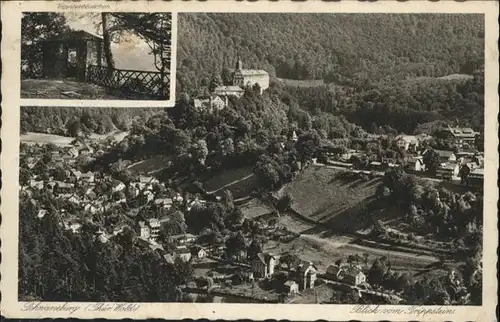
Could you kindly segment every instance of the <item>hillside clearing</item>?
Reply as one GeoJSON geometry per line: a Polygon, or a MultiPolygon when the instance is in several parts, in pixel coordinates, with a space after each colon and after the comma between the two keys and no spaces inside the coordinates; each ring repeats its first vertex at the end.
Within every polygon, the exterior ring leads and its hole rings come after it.
{"type": "Polygon", "coordinates": [[[299,80],[280,78],[275,78],[282,83],[287,86],[300,87],[314,87],[326,85],[323,79],[311,80],[299,80]]]}
{"type": "Polygon", "coordinates": [[[62,147],[66,146],[70,146],[74,138],[52,134],[31,132],[28,132],[20,135],[20,139],[21,143],[32,144],[49,144],[51,143],[62,147]]]}
{"type": "Polygon", "coordinates": [[[246,197],[254,190],[257,184],[257,178],[254,176],[252,167],[243,167],[241,168],[225,170],[212,174],[203,181],[203,186],[207,192],[219,195],[223,193],[224,190],[229,190],[235,199],[246,197]]]}
{"type": "Polygon", "coordinates": [[[254,198],[244,204],[240,206],[240,208],[245,217],[245,218],[252,219],[269,213],[273,211],[273,209],[265,204],[259,200],[254,198]]]}
{"type": "Polygon", "coordinates": [[[381,178],[374,178],[367,181],[354,177],[354,175],[341,170],[333,169],[325,167],[310,167],[301,174],[291,183],[284,187],[283,192],[291,194],[294,200],[293,208],[302,215],[316,222],[328,224],[340,228],[348,224],[352,226],[353,222],[352,217],[355,217],[361,209],[367,206],[374,196],[377,185],[381,182],[381,178]]]}
{"type": "MultiPolygon", "coordinates": [[[[20,135],[20,142],[28,144],[49,144],[51,143],[61,147],[70,146],[75,139],[74,137],[70,137],[53,134],[42,133],[32,132],[28,132],[20,135]]],[[[89,141],[104,141],[112,137],[115,141],[119,142],[123,140],[128,134],[128,132],[115,131],[107,134],[96,134],[94,133],[89,136],[89,141]]]]}
{"type": "Polygon", "coordinates": [[[132,164],[128,167],[129,170],[136,173],[142,173],[153,174],[159,172],[166,167],[167,162],[171,160],[171,157],[162,155],[158,155],[153,157],[136,162],[132,164]]]}

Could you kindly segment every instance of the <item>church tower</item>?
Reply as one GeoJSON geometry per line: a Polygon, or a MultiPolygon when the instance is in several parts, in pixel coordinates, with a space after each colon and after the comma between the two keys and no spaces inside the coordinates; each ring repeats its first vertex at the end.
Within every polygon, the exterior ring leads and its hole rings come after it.
{"type": "Polygon", "coordinates": [[[241,70],[243,69],[242,62],[238,53],[237,59],[236,66],[235,70],[241,70]]]}

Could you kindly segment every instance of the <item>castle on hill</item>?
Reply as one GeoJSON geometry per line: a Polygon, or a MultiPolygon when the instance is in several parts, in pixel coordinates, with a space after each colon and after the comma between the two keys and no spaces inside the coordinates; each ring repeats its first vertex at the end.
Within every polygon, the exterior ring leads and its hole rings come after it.
{"type": "Polygon", "coordinates": [[[270,78],[269,73],[264,70],[248,69],[243,69],[243,64],[240,58],[238,57],[235,69],[233,73],[233,85],[229,86],[220,86],[215,88],[214,93],[215,95],[226,96],[235,96],[239,97],[243,95],[245,86],[251,87],[258,83],[262,92],[269,87],[270,78]]]}

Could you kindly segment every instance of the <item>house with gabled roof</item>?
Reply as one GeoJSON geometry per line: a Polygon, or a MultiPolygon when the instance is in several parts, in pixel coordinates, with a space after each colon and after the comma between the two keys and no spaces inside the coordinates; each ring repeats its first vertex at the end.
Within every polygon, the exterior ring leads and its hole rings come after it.
{"type": "Polygon", "coordinates": [[[317,278],[317,274],[318,270],[313,263],[309,261],[301,260],[296,266],[294,270],[297,280],[300,289],[303,290],[313,288],[317,278]]]}
{"type": "Polygon", "coordinates": [[[454,145],[458,147],[469,146],[473,146],[475,142],[476,137],[479,133],[470,128],[466,127],[454,127],[448,126],[444,128],[437,132],[439,136],[444,138],[451,139],[454,145]]]}
{"type": "Polygon", "coordinates": [[[255,278],[266,278],[272,276],[274,273],[274,269],[277,261],[275,256],[271,254],[267,253],[258,253],[256,257],[251,261],[252,271],[255,278]]]}
{"type": "Polygon", "coordinates": [[[286,280],[288,281],[284,283],[284,291],[289,295],[295,294],[299,293],[299,286],[295,281],[291,280],[286,280]]]}
{"type": "Polygon", "coordinates": [[[326,274],[330,278],[352,285],[356,286],[360,284],[366,283],[366,275],[362,272],[361,268],[355,265],[345,264],[339,266],[335,265],[330,265],[327,269],[326,274]]]}
{"type": "Polygon", "coordinates": [[[180,258],[183,262],[189,262],[189,261],[191,258],[191,251],[185,246],[178,246],[174,252],[176,257],[180,258]]]}
{"type": "Polygon", "coordinates": [[[457,158],[454,152],[453,151],[443,150],[434,150],[436,153],[438,157],[440,163],[455,162],[457,161],[457,158]]]}
{"type": "Polygon", "coordinates": [[[436,170],[436,177],[441,179],[450,180],[459,175],[459,170],[460,168],[458,163],[446,162],[448,163],[442,163],[436,170]]]}
{"type": "Polygon", "coordinates": [[[412,135],[404,135],[404,134],[396,137],[394,141],[398,148],[407,151],[412,150],[410,151],[415,151],[418,149],[419,145],[419,141],[417,137],[412,135]]]}

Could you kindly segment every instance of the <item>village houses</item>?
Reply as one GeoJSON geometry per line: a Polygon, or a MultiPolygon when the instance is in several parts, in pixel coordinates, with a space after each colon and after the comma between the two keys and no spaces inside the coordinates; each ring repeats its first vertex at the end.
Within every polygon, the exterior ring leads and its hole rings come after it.
{"type": "Polygon", "coordinates": [[[294,270],[294,274],[299,285],[299,289],[302,290],[313,288],[317,277],[318,270],[314,264],[309,261],[301,260],[295,268],[294,270]]]}
{"type": "Polygon", "coordinates": [[[357,265],[344,264],[339,266],[333,265],[328,266],[327,270],[325,275],[336,280],[355,286],[366,283],[366,276],[357,265]]]}
{"type": "Polygon", "coordinates": [[[416,136],[408,135],[400,135],[396,137],[395,141],[394,141],[399,149],[406,151],[416,152],[418,150],[419,146],[419,141],[416,136]]]}
{"type": "Polygon", "coordinates": [[[444,128],[437,132],[438,137],[449,139],[455,146],[460,148],[463,147],[468,147],[473,146],[479,133],[474,131],[470,128],[454,127],[448,126],[444,128]]]}
{"type": "Polygon", "coordinates": [[[436,177],[442,179],[447,180],[451,180],[459,175],[459,170],[460,168],[458,163],[442,163],[436,170],[436,177]]]}
{"type": "Polygon", "coordinates": [[[266,278],[270,277],[274,274],[274,270],[276,263],[276,258],[274,255],[266,253],[259,253],[252,261],[251,265],[252,267],[253,276],[256,278],[266,278]]]}

